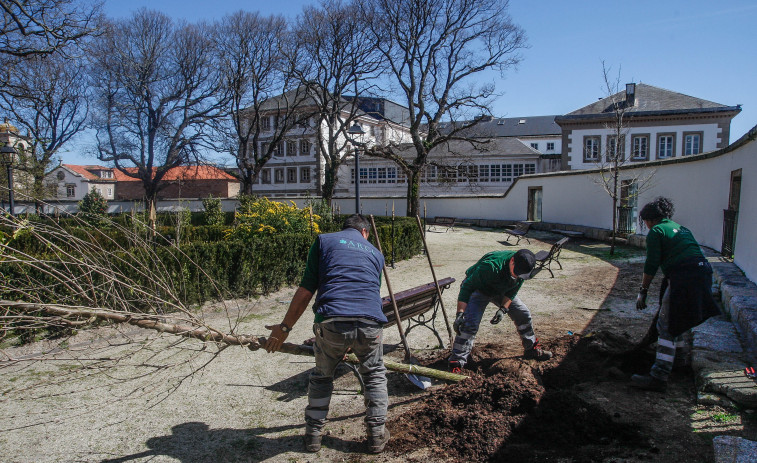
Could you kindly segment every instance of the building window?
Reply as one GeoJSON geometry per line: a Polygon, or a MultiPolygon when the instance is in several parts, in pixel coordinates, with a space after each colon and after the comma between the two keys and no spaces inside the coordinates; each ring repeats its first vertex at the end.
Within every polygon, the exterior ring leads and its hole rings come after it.
{"type": "Polygon", "coordinates": [[[264,169],[262,170],[261,171],[261,175],[260,180],[261,178],[261,183],[266,184],[270,184],[271,182],[271,178],[270,169],[264,169]]]}
{"type": "Polygon", "coordinates": [[[75,185],[73,184],[67,184],[66,187],[66,196],[69,197],[75,197],[75,185]]]}
{"type": "Polygon", "coordinates": [[[378,183],[383,184],[387,183],[387,168],[385,167],[379,167],[378,170],[378,183]]]}
{"type": "Polygon", "coordinates": [[[269,131],[271,128],[271,124],[270,117],[268,116],[262,116],[260,120],[260,126],[263,131],[269,131]]]}
{"type": "Polygon", "coordinates": [[[396,183],[397,179],[397,171],[396,167],[390,167],[388,168],[387,169],[387,183],[391,183],[392,184],[396,183]]]}
{"type": "MultiPolygon", "coordinates": [[[[311,181],[311,171],[310,167],[305,167],[300,169],[300,183],[310,183],[311,181]]],[[[353,178],[354,176],[354,169],[353,171],[353,178]]]]}
{"type": "Polygon", "coordinates": [[[269,147],[270,144],[267,142],[262,142],[261,145],[261,155],[263,155],[267,154],[269,147]]]}
{"type": "MultiPolygon", "coordinates": [[[[495,164],[489,166],[489,176],[490,182],[502,182],[502,169],[503,165],[495,164]]],[[[503,166],[507,169],[510,165],[503,166]]]]}
{"type": "Polygon", "coordinates": [[[289,156],[296,156],[297,154],[297,145],[295,141],[288,140],[290,141],[286,141],[286,155],[289,156]]]}
{"type": "Polygon", "coordinates": [[[524,174],[527,175],[536,173],[536,165],[534,164],[525,164],[525,170],[524,174]]]}
{"type": "Polygon", "coordinates": [[[531,148],[535,149],[536,150],[540,149],[538,147],[538,143],[530,143],[531,148]]]}
{"type": "Polygon", "coordinates": [[[436,182],[437,180],[437,166],[433,165],[427,165],[423,170],[421,174],[421,182],[425,183],[436,182]]]}
{"type": "Polygon", "coordinates": [[[106,178],[108,179],[113,178],[113,172],[111,171],[100,171],[100,177],[102,178],[106,178]]]}
{"type": "Polygon", "coordinates": [[[648,159],[648,153],[649,139],[648,135],[636,135],[632,137],[632,156],[634,160],[644,160],[648,159]]]}
{"type": "Polygon", "coordinates": [[[549,151],[554,151],[555,149],[555,143],[553,142],[547,142],[546,146],[546,150],[549,151]]]}
{"type": "Polygon", "coordinates": [[[281,143],[277,143],[273,146],[272,155],[275,156],[281,156],[281,151],[282,145],[281,143]]]}
{"type": "Polygon", "coordinates": [[[275,183],[284,183],[284,169],[280,168],[278,168],[274,170],[274,179],[275,183]]]}
{"type": "Polygon", "coordinates": [[[590,136],[592,137],[584,137],[584,162],[599,162],[600,144],[600,137],[590,136]]]}
{"type": "Polygon", "coordinates": [[[698,154],[702,152],[702,140],[703,134],[700,132],[696,133],[684,133],[684,155],[691,155],[698,154]]]}
{"type": "Polygon", "coordinates": [[[301,139],[300,142],[300,156],[308,156],[310,155],[311,147],[309,140],[305,139],[301,139]]]}
{"type": "Polygon", "coordinates": [[[479,173],[479,176],[478,181],[481,182],[489,182],[489,165],[480,165],[478,169],[479,173]]]}
{"type": "Polygon", "coordinates": [[[617,159],[621,160],[621,161],[625,159],[624,152],[624,148],[625,140],[622,136],[619,144],[617,140],[617,136],[608,136],[607,141],[607,161],[610,162],[614,161],[617,159]]]}
{"type": "Polygon", "coordinates": [[[657,159],[664,159],[673,157],[674,149],[674,142],[675,138],[673,134],[662,134],[658,136],[657,145],[657,159]]]}
{"type": "Polygon", "coordinates": [[[111,198],[113,197],[113,188],[108,188],[107,191],[108,197],[111,198]]]}
{"type": "Polygon", "coordinates": [[[287,168],[287,183],[296,183],[297,181],[297,168],[287,168]]]}

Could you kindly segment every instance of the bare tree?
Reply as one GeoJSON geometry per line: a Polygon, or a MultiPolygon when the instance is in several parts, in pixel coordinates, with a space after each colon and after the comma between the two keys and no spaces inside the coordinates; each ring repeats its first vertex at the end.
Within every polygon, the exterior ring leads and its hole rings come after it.
{"type": "Polygon", "coordinates": [[[508,13],[508,2],[496,0],[362,0],[363,15],[370,18],[370,28],[376,45],[388,67],[388,75],[410,110],[409,129],[412,146],[403,149],[400,145],[390,143],[374,147],[369,154],[394,160],[407,176],[407,214],[413,216],[419,213],[419,183],[422,170],[429,162],[429,152],[447,141],[457,139],[480,120],[473,117],[482,114],[490,114],[489,106],[495,94],[494,83],[482,82],[486,71],[504,71],[518,63],[521,59],[517,52],[527,45],[523,30],[513,23],[508,13]],[[450,125],[450,129],[442,131],[440,125],[444,121],[466,120],[471,122],[450,125]]]}
{"type": "Polygon", "coordinates": [[[321,189],[321,197],[330,204],[337,185],[339,168],[352,153],[354,144],[346,134],[360,114],[360,96],[370,94],[370,81],[376,78],[381,62],[381,56],[372,45],[374,39],[357,4],[346,4],[339,0],[326,0],[318,7],[306,6],[298,19],[295,29],[295,48],[300,54],[296,68],[299,79],[308,92],[316,119],[315,130],[317,149],[324,161],[324,177],[321,189]]]}
{"type": "Polygon", "coordinates": [[[602,61],[604,87],[607,95],[605,99],[605,110],[607,121],[604,126],[610,134],[602,152],[598,153],[598,157],[591,153],[587,153],[588,159],[597,158],[596,166],[599,172],[594,181],[612,198],[612,231],[610,255],[614,254],[616,238],[619,233],[618,226],[621,202],[635,201],[639,194],[652,186],[651,182],[655,172],[651,172],[623,169],[630,163],[633,152],[639,153],[639,150],[648,151],[650,146],[631,146],[632,153],[627,153],[626,147],[629,130],[629,112],[633,108],[635,95],[630,92],[620,89],[620,68],[618,72],[618,76],[613,79],[610,75],[611,69],[602,61]]]}
{"type": "Polygon", "coordinates": [[[32,184],[26,186],[26,193],[36,201],[38,211],[40,202],[45,196],[44,178],[51,165],[53,158],[70,139],[84,130],[88,114],[88,85],[83,66],[73,63],[61,54],[34,56],[26,59],[24,66],[13,67],[9,70],[7,83],[0,95],[0,108],[12,117],[21,128],[27,130],[25,139],[28,149],[19,150],[19,161],[16,168],[29,174],[32,184]]]}
{"type": "Polygon", "coordinates": [[[92,73],[96,92],[95,105],[97,109],[94,121],[96,130],[98,156],[101,161],[112,162],[123,174],[142,181],[148,206],[152,210],[164,176],[171,168],[201,160],[201,147],[207,136],[209,121],[218,117],[225,106],[225,99],[222,94],[222,83],[208,28],[203,25],[177,24],[161,13],[142,9],[129,19],[113,23],[94,47],[92,73]]]}
{"type": "Polygon", "coordinates": [[[227,116],[217,120],[216,128],[227,143],[224,149],[234,157],[238,168],[243,193],[252,194],[252,188],[265,164],[275,155],[285,135],[291,131],[307,117],[302,108],[305,97],[304,89],[299,88],[291,70],[291,62],[285,58],[283,51],[289,39],[288,25],[283,18],[275,16],[263,17],[256,13],[240,11],[224,18],[216,27],[214,37],[220,60],[219,64],[225,88],[228,94],[227,116]],[[277,122],[270,127],[262,122],[265,117],[270,122],[271,113],[277,122]]]}
{"type": "Polygon", "coordinates": [[[22,58],[43,54],[50,54],[76,42],[95,31],[101,18],[101,3],[75,0],[0,0],[0,8],[3,12],[2,30],[0,30],[0,55],[7,57],[22,58]]]}

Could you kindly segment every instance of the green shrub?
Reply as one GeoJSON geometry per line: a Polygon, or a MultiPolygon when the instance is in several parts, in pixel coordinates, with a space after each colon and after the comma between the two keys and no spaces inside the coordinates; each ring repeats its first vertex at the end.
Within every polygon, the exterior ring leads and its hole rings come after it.
{"type": "Polygon", "coordinates": [[[222,207],[222,203],[220,198],[213,198],[211,195],[201,201],[204,208],[204,224],[212,226],[225,224],[225,216],[222,207]]]}
{"type": "Polygon", "coordinates": [[[88,223],[95,225],[101,225],[104,221],[108,208],[108,201],[100,194],[98,190],[93,190],[88,192],[78,204],[79,212],[88,223]]]}

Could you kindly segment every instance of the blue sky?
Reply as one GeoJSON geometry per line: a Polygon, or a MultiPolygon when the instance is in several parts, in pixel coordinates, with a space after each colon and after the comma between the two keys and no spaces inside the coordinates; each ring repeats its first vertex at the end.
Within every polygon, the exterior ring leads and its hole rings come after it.
{"type": "MultiPolygon", "coordinates": [[[[731,143],[757,124],[757,62],[754,58],[754,46],[757,41],[757,3],[752,0],[707,1],[697,0],[668,0],[621,2],[602,0],[510,0],[510,11],[513,21],[526,31],[530,48],[522,51],[523,59],[517,69],[512,69],[503,77],[493,76],[498,90],[504,94],[494,104],[495,116],[510,117],[565,114],[606,96],[602,74],[602,61],[611,67],[613,78],[620,72],[621,85],[628,82],[641,82],[730,106],[742,104],[742,112],[732,120],[731,143]]],[[[316,3],[304,0],[251,1],[237,0],[105,0],[105,13],[116,18],[129,16],[134,10],[144,6],[187,21],[214,20],[241,9],[296,18],[304,5],[316,3]]],[[[61,155],[65,163],[94,163],[93,159],[76,154],[82,147],[73,148],[72,152],[61,155]]]]}

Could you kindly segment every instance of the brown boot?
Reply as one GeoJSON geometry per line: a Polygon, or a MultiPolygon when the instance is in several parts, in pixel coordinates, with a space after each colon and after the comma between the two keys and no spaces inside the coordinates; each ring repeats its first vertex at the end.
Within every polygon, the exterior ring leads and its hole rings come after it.
{"type": "Polygon", "coordinates": [[[368,438],[369,444],[369,449],[370,453],[375,454],[381,453],[384,449],[384,448],[390,437],[390,433],[388,429],[384,426],[379,426],[369,430],[368,438]]]}
{"type": "Polygon", "coordinates": [[[531,348],[524,351],[524,359],[534,359],[538,361],[545,361],[551,359],[553,355],[550,351],[544,350],[542,346],[538,340],[537,340],[531,348]]]}

